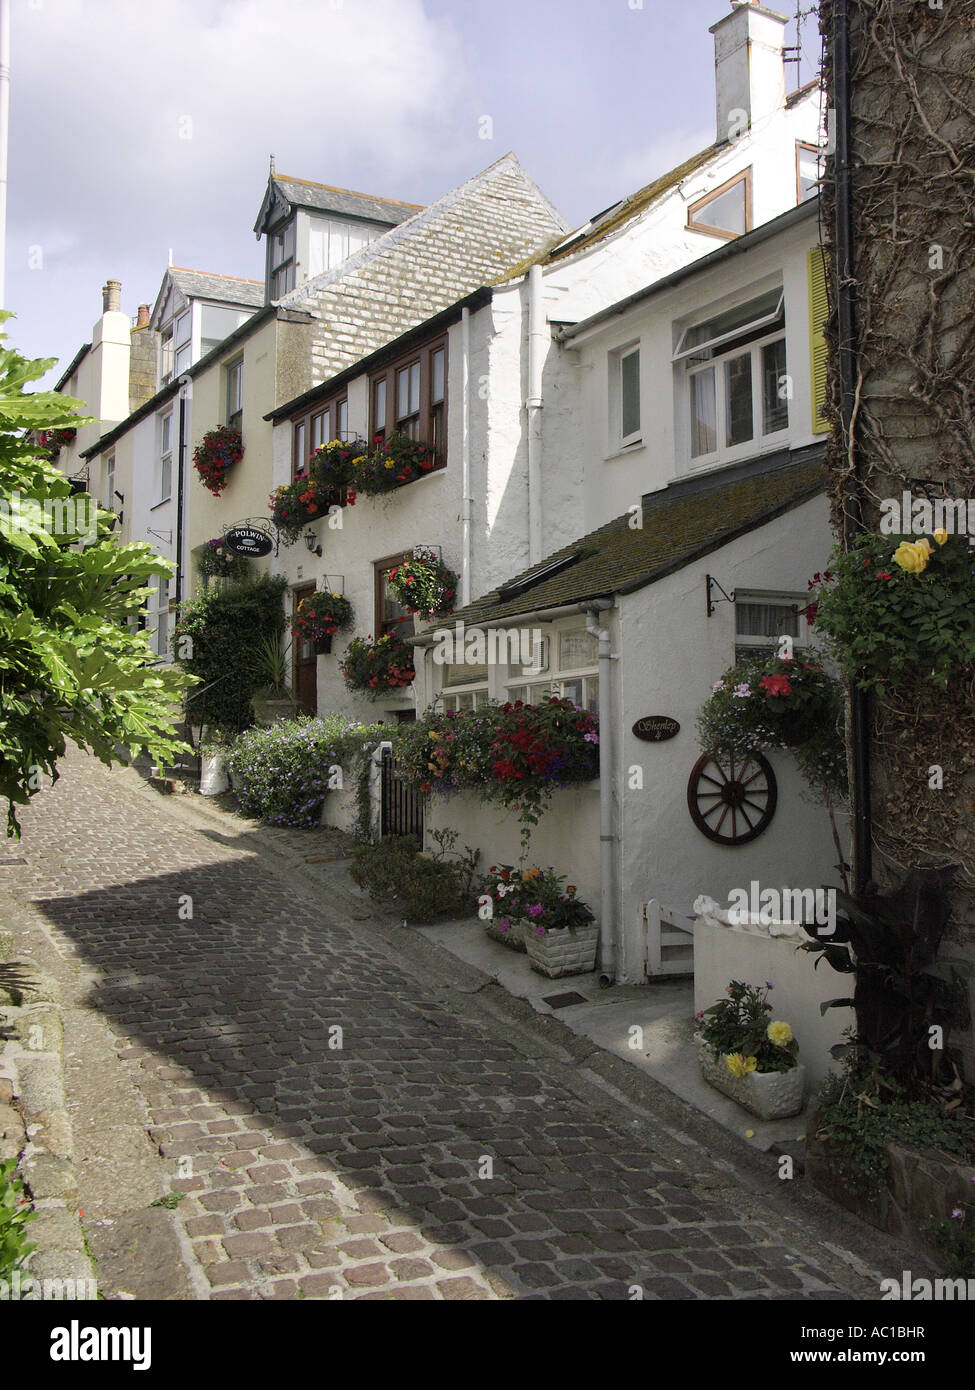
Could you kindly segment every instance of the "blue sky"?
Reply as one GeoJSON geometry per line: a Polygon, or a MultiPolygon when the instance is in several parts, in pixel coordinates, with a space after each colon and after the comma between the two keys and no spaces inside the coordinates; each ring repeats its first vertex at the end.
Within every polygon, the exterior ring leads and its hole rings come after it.
{"type": "MultiPolygon", "coordinates": [[[[264,255],[251,230],[265,189],[270,152],[282,173],[427,204],[510,149],[574,226],[714,139],[713,40],[707,28],[730,9],[730,0],[604,0],[127,0],[13,0],[11,114],[7,244],[7,304],[18,316],[8,328],[13,345],[30,356],[58,356],[65,367],[101,312],[100,288],[108,277],[122,280],[122,309],[134,316],[140,302],[153,302],[171,250],[176,265],[259,278],[264,255]],[[493,121],[493,139],[480,138],[486,115],[493,121]]],[[[815,21],[805,24],[803,81],[813,75],[819,47],[815,21]]]]}

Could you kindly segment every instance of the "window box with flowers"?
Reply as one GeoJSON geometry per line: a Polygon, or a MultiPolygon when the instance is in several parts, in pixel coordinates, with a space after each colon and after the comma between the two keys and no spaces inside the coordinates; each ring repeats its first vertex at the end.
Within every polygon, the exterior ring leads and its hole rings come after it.
{"type": "Polygon", "coordinates": [[[269,497],[271,517],[283,543],[288,546],[295,544],[300,538],[306,525],[310,522],[328,513],[330,507],[338,503],[338,495],[333,487],[305,474],[301,474],[290,484],[279,486],[269,497]]]}
{"type": "Polygon", "coordinates": [[[753,1114],[767,1120],[797,1115],[804,1105],[805,1069],[798,1061],[798,1044],[787,1021],[768,1019],[773,1010],[767,998],[772,985],[752,986],[740,981],[732,981],[726,988],[727,997],[697,1015],[698,1029],[696,1036],[700,1066],[705,1081],[753,1114]]]}
{"type": "Polygon", "coordinates": [[[341,594],[322,589],[316,591],[299,602],[292,627],[292,632],[295,637],[313,644],[316,654],[327,654],[331,652],[333,636],[338,630],[349,626],[353,619],[353,608],[348,598],[341,594]]]}
{"type": "Polygon", "coordinates": [[[311,456],[308,472],[309,476],[332,490],[335,501],[343,505],[354,505],[356,498],[355,488],[357,474],[361,469],[368,454],[368,445],[362,440],[344,441],[335,439],[321,445],[311,456]]]}
{"type": "Polygon", "coordinates": [[[215,495],[220,495],[229,483],[228,474],[233,466],[243,457],[242,435],[239,429],[226,425],[222,425],[206,433],[194,450],[193,464],[204,486],[215,495]]]}
{"type": "Polygon", "coordinates": [[[250,562],[248,557],[234,553],[227,545],[225,537],[221,536],[207,541],[203,547],[198,560],[198,570],[205,586],[210,579],[221,579],[233,582],[246,580],[250,569],[250,562]]]}
{"type": "Polygon", "coordinates": [[[393,491],[437,469],[437,457],[434,448],[403,433],[393,433],[386,438],[376,440],[372,451],[358,455],[354,461],[352,483],[356,490],[368,496],[375,496],[393,491]]]}
{"type": "Polygon", "coordinates": [[[347,688],[353,691],[361,691],[372,697],[408,686],[416,679],[412,651],[395,633],[387,633],[376,641],[371,638],[355,637],[347,648],[340,666],[347,688]]]}
{"type": "Polygon", "coordinates": [[[390,592],[408,610],[428,618],[444,616],[452,612],[458,582],[456,573],[446,566],[440,556],[428,547],[417,546],[402,563],[389,571],[387,582],[390,592]]]}

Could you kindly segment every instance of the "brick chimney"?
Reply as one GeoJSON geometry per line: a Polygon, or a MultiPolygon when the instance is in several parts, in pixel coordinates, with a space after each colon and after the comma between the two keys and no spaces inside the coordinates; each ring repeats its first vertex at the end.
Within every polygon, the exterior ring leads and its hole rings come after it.
{"type": "Polygon", "coordinates": [[[715,64],[717,139],[719,143],[741,135],[746,127],[754,130],[784,106],[786,91],[784,52],[787,17],[753,0],[732,0],[732,11],[710,28],[715,44],[715,64]]]}
{"type": "Polygon", "coordinates": [[[143,304],[138,306],[138,312],[136,328],[143,328],[148,326],[150,318],[150,305],[143,304]]]}
{"type": "Polygon", "coordinates": [[[102,289],[103,303],[103,313],[120,311],[121,282],[115,280],[108,280],[102,289]]]}

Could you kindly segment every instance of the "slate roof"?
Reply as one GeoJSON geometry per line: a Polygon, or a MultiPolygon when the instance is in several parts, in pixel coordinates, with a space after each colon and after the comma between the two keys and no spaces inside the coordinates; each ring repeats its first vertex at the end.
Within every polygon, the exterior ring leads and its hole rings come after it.
{"type": "Polygon", "coordinates": [[[264,282],[250,279],[175,267],[169,267],[169,275],[186,298],[204,299],[258,309],[264,305],[264,282]]]}
{"type": "Polygon", "coordinates": [[[643,497],[643,529],[630,529],[630,512],[577,540],[451,616],[468,624],[497,623],[530,612],[631,592],[657,581],[821,493],[825,485],[824,446],[820,443],[798,451],[788,450],[740,465],[709,478],[689,479],[643,497]],[[574,562],[505,599],[503,591],[576,554],[574,562]]]}
{"type": "Polygon", "coordinates": [[[273,174],[270,179],[254,230],[259,234],[266,229],[267,214],[276,201],[283,201],[294,207],[300,207],[392,225],[397,225],[422,209],[422,205],[378,197],[312,181],[273,174]]]}

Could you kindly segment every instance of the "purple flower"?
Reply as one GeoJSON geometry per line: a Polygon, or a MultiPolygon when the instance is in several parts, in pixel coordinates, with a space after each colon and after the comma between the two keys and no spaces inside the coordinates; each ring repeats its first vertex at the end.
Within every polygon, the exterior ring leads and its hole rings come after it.
{"type": "Polygon", "coordinates": [[[544,911],[544,907],[538,903],[527,908],[527,913],[531,918],[536,918],[542,915],[544,911]]]}
{"type": "Polygon", "coordinates": [[[950,1215],[953,1220],[964,1220],[964,1211],[960,1208],[955,1208],[950,1215]]]}
{"type": "Polygon", "coordinates": [[[507,932],[510,928],[510,920],[506,918],[502,919],[500,924],[502,932],[507,932]]]}
{"type": "Polygon", "coordinates": [[[540,926],[536,929],[538,935],[541,936],[545,934],[545,928],[540,926]]]}

